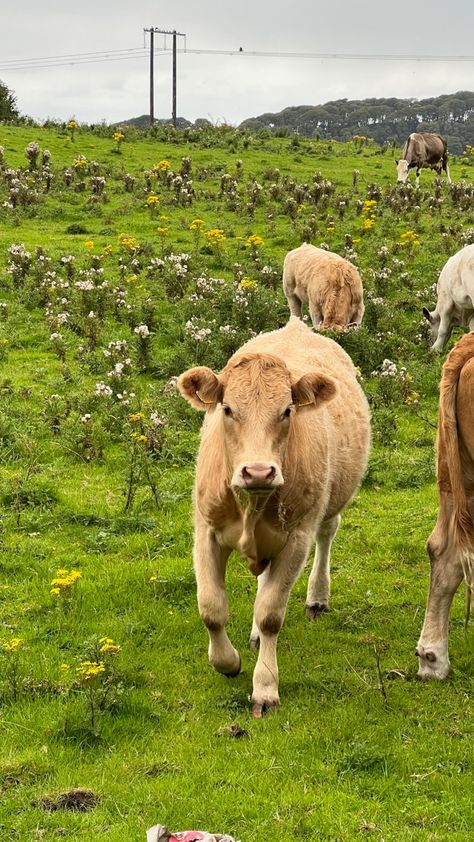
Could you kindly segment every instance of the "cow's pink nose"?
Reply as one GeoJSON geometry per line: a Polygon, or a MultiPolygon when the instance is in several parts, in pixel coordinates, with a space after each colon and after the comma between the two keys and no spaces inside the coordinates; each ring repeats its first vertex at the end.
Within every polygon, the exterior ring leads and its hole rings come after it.
{"type": "Polygon", "coordinates": [[[242,467],[241,473],[245,487],[250,489],[255,488],[263,488],[271,486],[276,474],[275,466],[262,463],[251,463],[242,467]]]}

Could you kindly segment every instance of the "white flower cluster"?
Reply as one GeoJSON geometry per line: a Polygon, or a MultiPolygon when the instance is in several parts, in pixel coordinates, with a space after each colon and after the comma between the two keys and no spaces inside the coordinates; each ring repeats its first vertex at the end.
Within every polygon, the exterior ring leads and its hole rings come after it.
{"type": "Polygon", "coordinates": [[[380,370],[376,370],[372,372],[372,376],[388,377],[392,378],[398,376],[398,370],[396,364],[389,359],[385,359],[381,365],[380,370]]]}
{"type": "Polygon", "coordinates": [[[95,395],[102,397],[111,397],[113,393],[112,388],[103,382],[101,381],[96,383],[95,390],[95,395]]]}
{"type": "Polygon", "coordinates": [[[126,340],[116,340],[108,343],[108,348],[103,350],[103,355],[107,358],[119,356],[126,353],[128,350],[128,344],[126,340]]]}
{"type": "Polygon", "coordinates": [[[145,324],[141,324],[134,328],[134,333],[138,335],[141,339],[145,339],[150,335],[150,331],[147,325],[145,324]]]}
{"type": "Polygon", "coordinates": [[[227,325],[223,325],[219,327],[219,332],[224,335],[232,336],[236,336],[237,334],[237,330],[230,325],[228,323],[227,325]]]}
{"type": "Polygon", "coordinates": [[[199,327],[196,317],[193,317],[185,323],[185,331],[188,336],[195,341],[200,342],[207,338],[211,333],[211,329],[206,327],[199,327]]]}
{"type": "Polygon", "coordinates": [[[168,423],[168,419],[157,411],[153,411],[150,416],[151,422],[154,427],[159,428],[166,426],[168,423]]]}

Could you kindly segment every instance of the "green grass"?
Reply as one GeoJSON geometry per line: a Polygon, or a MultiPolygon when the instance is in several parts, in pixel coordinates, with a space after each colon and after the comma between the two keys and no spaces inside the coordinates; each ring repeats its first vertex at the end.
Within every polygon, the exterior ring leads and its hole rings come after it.
{"type": "MultiPolygon", "coordinates": [[[[398,206],[392,151],[258,136],[220,130],[192,134],[158,131],[155,137],[129,133],[119,156],[104,129],[78,131],[73,144],[60,128],[0,127],[7,167],[26,168],[25,146],[34,139],[52,152],[53,185],[20,211],[2,207],[10,192],[0,169],[0,298],[8,306],[0,318],[4,357],[0,362],[0,642],[22,638],[16,661],[5,652],[0,659],[0,839],[25,841],[58,839],[144,842],[146,828],[159,821],[174,829],[196,827],[231,833],[239,840],[351,840],[368,837],[393,841],[471,840],[473,827],[473,680],[472,631],[464,632],[464,593],[455,596],[450,636],[453,673],[445,683],[418,683],[414,652],[422,621],[428,581],[428,563],[424,545],[437,513],[433,450],[441,359],[430,356],[420,327],[421,305],[435,303],[430,288],[447,256],[459,248],[474,220],[473,197],[456,198],[443,183],[440,210],[429,205],[436,187],[432,174],[423,171],[417,209],[398,206]],[[284,253],[299,244],[313,224],[313,240],[343,253],[351,236],[367,294],[382,302],[368,305],[363,328],[338,338],[360,367],[373,415],[374,441],[370,467],[361,492],[346,513],[333,549],[332,611],[312,625],[304,615],[305,574],[294,589],[278,646],[282,708],[261,721],[251,720],[249,699],[255,654],[247,647],[255,582],[237,554],[229,561],[230,636],[242,654],[243,672],[232,681],[215,674],[207,664],[207,637],[197,612],[192,564],[191,487],[200,420],[179,397],[162,391],[170,376],[197,362],[218,366],[249,333],[285,322],[287,312],[279,281],[284,253]],[[110,243],[113,253],[101,262],[110,288],[125,289],[131,315],[114,310],[114,295],[107,293],[94,349],[81,355],[79,346],[88,344],[85,302],[79,290],[53,291],[33,252],[40,245],[52,259],[51,268],[64,280],[60,256],[75,255],[76,270],[90,268],[89,238],[97,256],[110,243]],[[73,675],[78,662],[92,659],[100,637],[109,636],[123,647],[113,662],[111,696],[91,728],[87,692],[78,688],[73,675]],[[161,203],[154,219],[145,207],[144,171],[166,158],[177,171],[184,156],[191,157],[196,196],[189,207],[175,204],[172,191],[154,182],[161,203]],[[130,477],[131,433],[138,430],[127,414],[142,411],[147,418],[154,409],[169,419],[156,449],[148,451],[131,506],[124,510],[130,477]],[[101,352],[114,339],[128,340],[131,365],[123,386],[136,394],[129,407],[93,396],[96,382],[106,381],[110,365],[101,352]],[[106,200],[91,201],[90,175],[83,193],[64,185],[62,173],[79,153],[97,162],[106,180],[106,200]],[[77,786],[90,787],[100,800],[90,813],[46,812],[40,798],[77,786]],[[306,200],[293,219],[286,202],[319,171],[336,186],[320,204],[306,200]],[[163,253],[192,253],[185,285],[178,289],[176,276],[149,273],[145,266],[163,253]],[[16,285],[6,270],[10,244],[22,242],[34,257],[26,278],[16,285]],[[190,225],[195,217],[224,230],[227,239],[220,255],[207,248],[204,235],[196,248],[190,225]],[[247,322],[233,299],[236,260],[246,276],[257,279],[247,322]],[[57,324],[44,313],[49,300],[56,315],[64,305],[71,314],[71,325],[62,327],[66,360],[60,361],[49,338],[57,324]],[[68,599],[51,596],[49,586],[58,568],[79,569],[81,578],[68,599]],[[372,184],[380,189],[374,230],[364,235],[357,203],[372,194],[372,184]],[[153,303],[149,360],[143,364],[134,327],[144,321],[148,298],[153,303]],[[202,303],[189,298],[205,271],[227,283],[202,303]],[[138,281],[126,282],[135,269],[117,241],[122,231],[138,239],[138,281]],[[409,370],[410,382],[373,375],[386,357],[409,370]],[[210,341],[193,342],[185,328],[193,313],[212,330],[210,341]],[[240,172],[237,199],[219,197],[222,174],[240,172]],[[401,232],[414,229],[421,243],[408,255],[398,243],[401,232]],[[244,245],[252,232],[264,237],[258,265],[244,245]],[[92,415],[94,452],[84,447],[85,412],[92,415]],[[254,178],[264,188],[254,209],[247,207],[254,178]],[[237,337],[228,341],[217,329],[225,323],[237,325],[237,337]],[[281,195],[270,195],[275,166],[280,170],[281,195]],[[123,173],[137,177],[133,193],[124,192],[123,173]],[[238,722],[247,734],[235,739],[224,728],[238,722]],[[275,290],[260,269],[264,264],[275,272],[275,290]],[[157,506],[143,468],[158,491],[157,506]],[[163,245],[156,227],[168,227],[163,245]],[[349,203],[340,219],[340,200],[349,203]],[[67,233],[74,224],[86,233],[67,233]],[[386,260],[392,274],[381,275],[386,260]]],[[[450,168],[457,183],[465,165],[459,160],[450,168]]]]}

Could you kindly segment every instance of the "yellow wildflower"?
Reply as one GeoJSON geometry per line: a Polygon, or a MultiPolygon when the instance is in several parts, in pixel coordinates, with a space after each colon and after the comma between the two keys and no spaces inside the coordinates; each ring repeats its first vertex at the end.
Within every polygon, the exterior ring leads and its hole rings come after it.
{"type": "Polygon", "coordinates": [[[91,682],[95,679],[100,677],[105,671],[105,665],[101,662],[95,662],[85,661],[80,663],[79,667],[76,667],[76,672],[81,680],[85,682],[91,682]]]}
{"type": "Polygon", "coordinates": [[[56,596],[67,593],[69,592],[81,577],[81,573],[76,570],[67,571],[66,569],[58,569],[56,576],[51,582],[51,587],[50,594],[56,596]]]}
{"type": "Polygon", "coordinates": [[[89,240],[84,242],[84,247],[88,250],[93,250],[95,247],[95,245],[93,241],[91,240],[89,240]]]}
{"type": "Polygon", "coordinates": [[[135,413],[131,414],[128,417],[129,421],[135,422],[143,419],[144,418],[144,414],[140,412],[135,413]]]}
{"type": "Polygon", "coordinates": [[[166,227],[159,227],[157,230],[157,234],[160,236],[165,237],[168,232],[169,229],[166,227]]]}
{"type": "Polygon", "coordinates": [[[99,639],[99,641],[102,645],[99,651],[103,654],[114,655],[118,654],[121,650],[121,646],[117,644],[110,638],[106,637],[99,639]]]}
{"type": "Polygon", "coordinates": [[[164,160],[159,161],[154,167],[154,169],[162,172],[166,172],[170,167],[170,163],[169,161],[164,159],[164,160]]]}
{"type": "Polygon", "coordinates": [[[204,220],[198,218],[194,220],[193,220],[190,226],[190,230],[195,231],[200,231],[200,230],[204,224],[204,220]]]}
{"type": "Polygon", "coordinates": [[[224,234],[223,229],[212,229],[207,232],[207,236],[208,242],[212,245],[217,244],[217,245],[227,240],[224,234]]]}
{"type": "Polygon", "coordinates": [[[118,131],[114,132],[113,137],[114,141],[118,143],[119,144],[124,140],[125,136],[121,131],[118,131]]]}
{"type": "Polygon", "coordinates": [[[159,199],[155,194],[148,196],[146,200],[146,206],[150,207],[154,207],[159,203],[159,199]]]}
{"type": "Polygon", "coordinates": [[[264,242],[263,238],[258,235],[253,234],[248,237],[245,244],[245,247],[251,249],[256,249],[260,247],[264,242]]]}
{"type": "Polygon", "coordinates": [[[248,277],[244,277],[240,282],[239,286],[243,289],[250,290],[255,289],[257,286],[257,282],[254,280],[249,279],[248,277]]]}
{"type": "Polygon", "coordinates": [[[70,130],[74,131],[77,127],[78,125],[76,121],[74,120],[70,120],[67,125],[67,128],[70,130]]]}
{"type": "Polygon", "coordinates": [[[2,643],[2,648],[4,652],[9,654],[17,652],[21,645],[23,641],[21,638],[14,638],[7,642],[2,643]]]}

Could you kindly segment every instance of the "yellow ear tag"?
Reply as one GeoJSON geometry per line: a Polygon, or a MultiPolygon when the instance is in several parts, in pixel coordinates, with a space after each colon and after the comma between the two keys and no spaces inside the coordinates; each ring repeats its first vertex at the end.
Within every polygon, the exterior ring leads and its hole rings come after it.
{"type": "Polygon", "coordinates": [[[196,390],[196,394],[201,402],[204,404],[208,404],[208,405],[212,404],[216,404],[218,402],[211,400],[205,400],[205,399],[201,397],[200,393],[196,390]]]}

